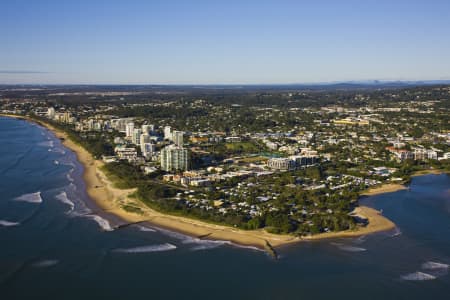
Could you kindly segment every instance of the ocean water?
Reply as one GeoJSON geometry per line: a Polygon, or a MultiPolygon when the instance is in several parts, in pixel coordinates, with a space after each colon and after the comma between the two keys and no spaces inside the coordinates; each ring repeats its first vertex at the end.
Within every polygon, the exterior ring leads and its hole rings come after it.
{"type": "Polygon", "coordinates": [[[0,117],[0,299],[178,299],[446,299],[450,299],[450,178],[445,175],[430,175],[414,178],[409,190],[365,198],[361,202],[379,209],[399,226],[393,231],[358,238],[308,242],[283,247],[280,251],[280,260],[274,260],[258,249],[238,247],[227,242],[215,241],[202,241],[150,226],[132,226],[114,230],[122,221],[113,216],[98,211],[87,197],[81,177],[82,167],[72,152],[61,145],[60,141],[44,128],[19,120],[0,117]]]}

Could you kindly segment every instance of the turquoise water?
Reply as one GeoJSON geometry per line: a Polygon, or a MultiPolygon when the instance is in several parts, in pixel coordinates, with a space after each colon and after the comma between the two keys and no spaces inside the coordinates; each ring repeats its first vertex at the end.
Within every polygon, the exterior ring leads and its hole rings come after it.
{"type": "Polygon", "coordinates": [[[275,261],[259,250],[239,247],[223,242],[201,241],[152,227],[132,226],[117,230],[111,229],[122,222],[115,217],[98,211],[88,198],[81,180],[82,168],[71,151],[63,147],[58,139],[45,129],[19,120],[0,117],[0,299],[134,299],[139,297],[145,299],[423,299],[448,299],[450,294],[450,278],[448,267],[450,263],[450,178],[445,175],[431,175],[414,178],[409,191],[403,191],[366,198],[363,202],[380,210],[398,225],[397,230],[359,238],[303,243],[280,249],[281,258],[275,261]]]}

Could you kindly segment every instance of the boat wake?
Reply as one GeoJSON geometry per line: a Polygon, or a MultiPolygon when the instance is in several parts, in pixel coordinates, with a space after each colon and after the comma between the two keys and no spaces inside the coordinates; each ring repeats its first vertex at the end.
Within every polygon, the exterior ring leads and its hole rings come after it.
{"type": "Polygon", "coordinates": [[[33,203],[42,203],[41,192],[39,192],[41,191],[33,193],[25,194],[15,198],[14,201],[26,202],[33,203]]]}
{"type": "Polygon", "coordinates": [[[112,252],[117,253],[140,253],[161,252],[175,250],[177,247],[175,245],[167,243],[163,244],[157,245],[142,246],[130,248],[121,248],[113,249],[112,252]]]}
{"type": "Polygon", "coordinates": [[[20,223],[18,222],[13,222],[5,220],[0,220],[0,226],[8,227],[20,225],[20,223]]]}

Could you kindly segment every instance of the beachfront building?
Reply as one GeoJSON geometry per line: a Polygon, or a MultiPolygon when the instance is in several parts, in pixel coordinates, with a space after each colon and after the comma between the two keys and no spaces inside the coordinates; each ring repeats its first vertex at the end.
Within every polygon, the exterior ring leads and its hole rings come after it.
{"type": "Polygon", "coordinates": [[[161,150],[161,169],[165,171],[185,171],[189,169],[190,158],[188,149],[174,145],[169,145],[161,150]]]}

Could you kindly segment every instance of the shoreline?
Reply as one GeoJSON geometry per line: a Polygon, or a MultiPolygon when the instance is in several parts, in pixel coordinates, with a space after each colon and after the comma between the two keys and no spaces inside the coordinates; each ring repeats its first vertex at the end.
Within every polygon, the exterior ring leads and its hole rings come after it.
{"type": "MultiPolygon", "coordinates": [[[[352,214],[368,220],[368,225],[354,230],[347,230],[339,232],[328,232],[310,236],[298,237],[291,235],[281,235],[269,233],[262,229],[256,230],[244,230],[222,225],[218,225],[184,217],[160,213],[150,208],[140,201],[129,196],[136,189],[117,189],[101,169],[103,162],[93,158],[91,154],[80,145],[75,143],[62,131],[45,122],[25,116],[0,114],[2,116],[30,121],[46,128],[54,134],[56,138],[63,139],[62,144],[76,154],[78,160],[84,168],[83,173],[83,179],[86,185],[87,194],[101,210],[112,214],[129,223],[147,222],[161,228],[181,233],[196,238],[203,238],[214,240],[225,240],[243,246],[252,246],[270,252],[272,247],[276,249],[281,246],[303,241],[308,241],[348,237],[357,237],[369,234],[391,230],[396,227],[394,223],[382,215],[376,209],[365,206],[357,206],[352,214]],[[126,205],[141,209],[142,214],[127,211],[122,207],[126,205]]],[[[361,194],[362,197],[406,189],[404,185],[387,186],[382,185],[371,192],[361,194]]]]}

